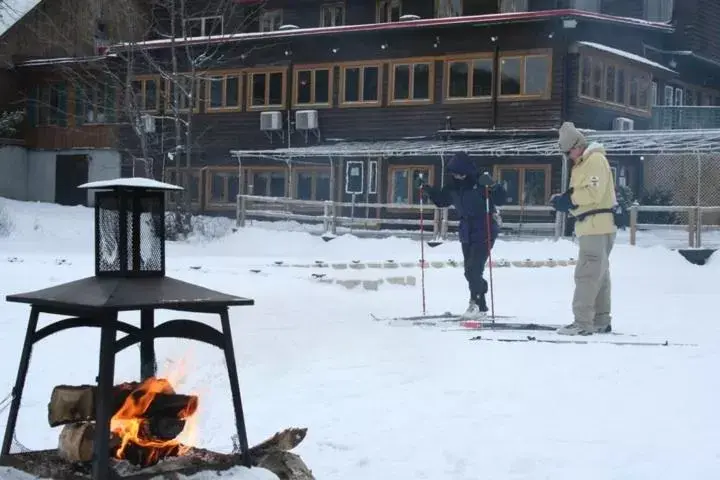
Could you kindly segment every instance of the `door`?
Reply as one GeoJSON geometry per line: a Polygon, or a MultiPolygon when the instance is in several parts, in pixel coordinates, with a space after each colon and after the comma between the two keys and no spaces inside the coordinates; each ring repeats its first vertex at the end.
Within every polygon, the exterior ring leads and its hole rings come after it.
{"type": "Polygon", "coordinates": [[[61,205],[67,205],[71,206],[80,205],[87,205],[87,191],[76,188],[80,185],[88,182],[89,159],[87,155],[56,155],[55,202],[61,205]]]}

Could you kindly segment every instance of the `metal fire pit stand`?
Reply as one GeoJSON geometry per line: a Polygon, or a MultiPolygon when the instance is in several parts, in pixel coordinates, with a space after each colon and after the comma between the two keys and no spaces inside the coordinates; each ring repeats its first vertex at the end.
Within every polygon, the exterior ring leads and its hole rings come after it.
{"type": "Polygon", "coordinates": [[[101,329],[98,375],[96,379],[98,390],[95,407],[96,427],[92,468],[92,480],[111,479],[109,441],[116,354],[126,348],[139,343],[141,360],[140,375],[143,380],[156,375],[156,364],[154,340],[158,338],[177,338],[194,340],[218,347],[223,351],[228,372],[238,438],[242,452],[242,464],[250,466],[249,449],[228,312],[228,307],[254,305],[254,300],[226,294],[165,276],[165,257],[164,198],[166,190],[178,190],[176,186],[145,179],[119,179],[115,181],[89,183],[78,188],[102,188],[110,191],[96,193],[95,218],[96,240],[96,275],[42,290],[8,296],[6,301],[30,304],[31,309],[0,455],[0,463],[10,452],[31,355],[36,343],[58,332],[77,327],[96,327],[101,329]],[[197,320],[174,319],[155,326],[155,312],[159,309],[220,315],[221,331],[197,320]],[[118,320],[118,313],[129,311],[140,311],[140,327],[118,320]],[[38,329],[40,313],[67,317],[38,329]],[[113,255],[107,255],[107,245],[113,245],[113,255]],[[145,180],[139,186],[128,180],[145,180]],[[118,331],[126,335],[117,338],[118,331]]]}

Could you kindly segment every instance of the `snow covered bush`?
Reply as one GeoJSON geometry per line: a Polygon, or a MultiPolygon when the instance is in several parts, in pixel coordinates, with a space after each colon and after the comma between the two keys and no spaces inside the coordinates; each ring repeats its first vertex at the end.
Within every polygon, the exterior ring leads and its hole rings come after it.
{"type": "Polygon", "coordinates": [[[234,225],[234,219],[225,217],[195,216],[191,216],[191,230],[187,235],[183,235],[177,220],[177,213],[173,211],[168,211],[165,215],[165,221],[166,239],[170,241],[181,241],[190,239],[201,240],[214,240],[225,236],[232,232],[234,225]]]}

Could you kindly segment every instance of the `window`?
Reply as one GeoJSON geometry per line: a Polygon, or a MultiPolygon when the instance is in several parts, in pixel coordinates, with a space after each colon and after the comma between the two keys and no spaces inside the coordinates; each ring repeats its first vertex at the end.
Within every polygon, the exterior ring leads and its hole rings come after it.
{"type": "Polygon", "coordinates": [[[134,102],[139,110],[145,112],[157,112],[159,109],[160,94],[159,89],[159,77],[148,77],[146,78],[136,78],[132,83],[134,102]]]}
{"type": "Polygon", "coordinates": [[[53,125],[61,127],[67,127],[68,107],[67,83],[63,82],[57,82],[37,87],[35,87],[31,93],[31,97],[28,102],[27,110],[30,124],[34,126],[40,126],[53,125]]]}
{"type": "Polygon", "coordinates": [[[232,110],[241,110],[242,74],[239,72],[230,72],[226,73],[214,72],[210,72],[206,81],[206,88],[205,99],[207,111],[232,110]]]}
{"type": "MultiPolygon", "coordinates": [[[[179,170],[179,176],[178,174],[178,170],[174,168],[169,168],[165,170],[164,176],[166,177],[166,182],[175,185],[184,186],[187,177],[189,174],[189,185],[190,199],[191,203],[200,203],[201,181],[201,170],[198,168],[183,168],[179,170]]],[[[174,203],[181,193],[169,193],[169,203],[174,203]]]]}
{"type": "Polygon", "coordinates": [[[171,112],[180,111],[186,111],[190,109],[190,105],[193,105],[193,111],[198,112],[200,101],[200,78],[193,78],[191,73],[187,76],[183,74],[179,74],[174,81],[169,79],[166,82],[166,101],[167,107],[171,112]],[[178,90],[177,106],[175,103],[175,89],[178,90]]]}
{"type": "Polygon", "coordinates": [[[210,16],[208,17],[198,17],[185,20],[185,37],[198,37],[216,35],[223,35],[223,16],[210,16]]]}
{"type": "Polygon", "coordinates": [[[664,89],[664,103],[662,103],[666,106],[670,106],[673,105],[674,88],[671,86],[665,86],[664,89]]]}
{"type": "Polygon", "coordinates": [[[574,9],[587,11],[599,13],[601,12],[601,0],[574,0],[574,9]]]}
{"type": "Polygon", "coordinates": [[[352,106],[365,104],[370,105],[379,105],[380,101],[380,65],[343,65],[341,68],[341,104],[352,106]]]}
{"type": "Polygon", "coordinates": [[[648,111],[651,106],[651,100],[652,94],[651,90],[652,80],[650,74],[631,68],[620,65],[609,59],[583,55],[580,62],[580,96],[586,98],[619,106],[627,107],[636,110],[648,111]]]}
{"type": "Polygon", "coordinates": [[[239,173],[237,168],[227,170],[211,169],[207,173],[206,196],[209,204],[235,204],[237,200],[237,196],[240,192],[239,185],[239,173]]]}
{"type": "Polygon", "coordinates": [[[415,204],[419,203],[420,190],[417,186],[417,181],[421,174],[427,183],[432,184],[433,180],[431,167],[423,166],[391,166],[389,169],[389,176],[390,186],[388,195],[389,197],[389,203],[408,204],[415,204]]]}
{"type": "Polygon", "coordinates": [[[497,167],[495,175],[498,180],[505,188],[507,192],[507,204],[518,206],[541,206],[546,205],[549,198],[550,184],[550,165],[544,165],[542,166],[507,166],[497,167]]]}
{"type": "Polygon", "coordinates": [[[528,0],[500,0],[500,13],[524,12],[528,11],[528,0]]]}
{"type": "Polygon", "coordinates": [[[651,84],[651,106],[655,106],[658,105],[658,83],[654,81],[651,84]]]}
{"type": "Polygon", "coordinates": [[[391,78],[390,103],[426,103],[432,101],[433,76],[434,63],[430,61],[428,62],[414,63],[392,63],[390,72],[391,78]]]}
{"type": "Polygon", "coordinates": [[[117,107],[116,100],[116,90],[114,86],[108,83],[94,85],[75,85],[75,125],[109,123],[113,123],[117,121],[116,114],[117,107]]]}
{"type": "Polygon", "coordinates": [[[376,23],[398,22],[402,14],[402,4],[401,0],[377,0],[376,19],[376,23]]]}
{"type": "Polygon", "coordinates": [[[333,88],[332,67],[314,68],[299,66],[294,71],[295,81],[294,79],[293,105],[311,105],[330,106],[333,88]]]}
{"type": "Polygon", "coordinates": [[[249,169],[248,175],[246,175],[248,183],[248,193],[254,195],[276,197],[285,197],[287,188],[287,177],[285,169],[249,169]]]}
{"type": "Polygon", "coordinates": [[[528,96],[537,97],[549,95],[550,90],[551,70],[551,61],[549,55],[529,55],[527,56],[515,56],[501,57],[500,62],[500,89],[499,96],[528,96]]]}
{"type": "Polygon", "coordinates": [[[330,173],[328,169],[319,170],[307,169],[295,169],[295,198],[305,200],[323,201],[330,200],[330,173]]]}
{"type": "Polygon", "coordinates": [[[369,162],[368,185],[368,190],[367,190],[369,194],[377,194],[378,180],[378,160],[373,160],[369,162]]]}
{"type": "Polygon", "coordinates": [[[248,104],[249,108],[275,108],[284,106],[286,101],[286,71],[262,71],[248,73],[249,90],[248,94],[249,98],[248,104]]]}
{"type": "Polygon", "coordinates": [[[668,22],[672,20],[674,4],[674,0],[645,0],[644,10],[646,19],[650,21],[661,22],[668,22]]]}
{"type": "Polygon", "coordinates": [[[490,56],[481,58],[476,58],[449,60],[446,63],[446,98],[451,100],[458,99],[465,99],[488,98],[492,95],[493,75],[493,60],[490,56]]]}
{"type": "Polygon", "coordinates": [[[342,3],[333,3],[331,4],[326,4],[321,6],[321,12],[320,27],[327,27],[340,26],[345,24],[345,5],[342,3]]]}
{"type": "Polygon", "coordinates": [[[259,32],[265,32],[278,30],[283,23],[283,13],[282,9],[276,9],[263,12],[260,16],[259,23],[259,32]]]}
{"type": "Polygon", "coordinates": [[[435,0],[435,17],[438,18],[451,17],[462,16],[463,0],[435,0]]]}
{"type": "Polygon", "coordinates": [[[682,106],[684,105],[683,90],[682,88],[675,88],[674,93],[674,101],[673,105],[678,106],[682,106]]]}

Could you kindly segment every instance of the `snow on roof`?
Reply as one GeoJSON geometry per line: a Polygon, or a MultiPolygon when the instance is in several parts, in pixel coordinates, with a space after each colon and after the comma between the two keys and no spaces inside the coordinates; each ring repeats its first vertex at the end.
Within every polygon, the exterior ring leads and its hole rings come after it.
{"type": "Polygon", "coordinates": [[[618,56],[625,58],[632,61],[640,63],[675,74],[677,74],[677,72],[656,62],[647,59],[647,58],[628,52],[605,45],[592,42],[582,41],[578,41],[577,43],[582,46],[586,46],[593,49],[606,52],[618,56]]]}
{"type": "Polygon", "coordinates": [[[4,35],[8,30],[28,13],[43,0],[0,0],[0,36],[4,35]]]}
{"type": "Polygon", "coordinates": [[[152,179],[140,177],[129,177],[127,178],[120,178],[109,180],[91,182],[80,185],[76,188],[87,189],[101,189],[124,188],[149,189],[164,190],[183,190],[183,188],[176,185],[157,181],[152,179]]]}
{"type": "Polygon", "coordinates": [[[236,33],[211,36],[174,39],[167,38],[135,43],[122,43],[110,46],[109,51],[121,51],[127,48],[166,48],[171,44],[180,42],[184,44],[205,44],[237,42],[256,39],[283,38],[298,36],[337,34],[352,32],[381,31],[439,26],[449,26],[459,24],[493,24],[528,21],[538,21],[555,18],[574,18],[619,24],[672,32],[675,28],[665,23],[655,22],[629,17],[623,17],[572,9],[558,9],[541,11],[488,14],[437,18],[429,18],[396,22],[345,25],[329,27],[323,27],[303,28],[262,32],[236,33]]]}
{"type": "MultiPolygon", "coordinates": [[[[318,157],[358,157],[437,156],[463,152],[475,156],[560,156],[557,144],[557,138],[553,136],[513,136],[504,131],[504,136],[492,136],[480,139],[443,141],[438,139],[431,139],[412,141],[403,140],[372,142],[353,141],[305,147],[283,148],[268,150],[230,150],[231,155],[238,157],[260,157],[282,159],[318,157]]],[[[621,131],[586,131],[587,140],[602,143],[608,154],[621,155],[636,155],[720,153],[720,129],[710,130],[621,131]]]]}

